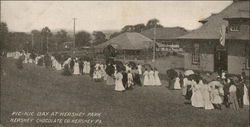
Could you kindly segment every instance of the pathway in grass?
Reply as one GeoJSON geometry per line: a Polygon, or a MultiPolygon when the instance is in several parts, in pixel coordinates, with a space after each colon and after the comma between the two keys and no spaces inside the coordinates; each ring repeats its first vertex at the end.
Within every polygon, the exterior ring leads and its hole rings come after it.
{"type": "Polygon", "coordinates": [[[86,126],[121,127],[165,127],[169,126],[174,127],[201,127],[211,127],[215,126],[226,127],[246,127],[248,124],[248,111],[249,107],[245,107],[237,112],[228,109],[207,111],[207,110],[193,108],[192,106],[183,104],[184,100],[181,95],[181,91],[169,91],[164,85],[159,87],[136,87],[132,90],[124,92],[118,92],[114,91],[114,86],[108,86],[101,82],[93,82],[89,76],[72,76],[66,77],[61,75],[59,71],[49,70],[35,65],[29,64],[24,65],[24,70],[17,70],[14,64],[14,60],[10,60],[4,59],[3,64],[3,74],[1,83],[1,122],[7,127],[29,127],[73,127],[77,126],[81,127],[86,126]],[[15,111],[30,111],[39,112],[43,111],[52,112],[98,112],[102,113],[100,119],[102,120],[102,124],[35,124],[37,123],[16,124],[10,123],[11,113],[15,111]]]}

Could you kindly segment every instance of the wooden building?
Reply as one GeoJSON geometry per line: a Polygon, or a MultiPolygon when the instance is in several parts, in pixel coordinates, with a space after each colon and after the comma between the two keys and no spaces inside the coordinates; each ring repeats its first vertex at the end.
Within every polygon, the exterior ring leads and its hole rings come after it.
{"type": "Polygon", "coordinates": [[[143,59],[149,52],[152,49],[153,45],[153,41],[139,33],[133,32],[127,32],[122,34],[121,34],[105,42],[94,47],[96,52],[99,53],[103,53],[103,50],[108,47],[111,46],[115,49],[117,53],[116,52],[117,56],[115,57],[122,59],[143,59]]]}
{"type": "Polygon", "coordinates": [[[147,30],[145,30],[140,33],[147,37],[153,40],[156,39],[156,42],[163,44],[163,45],[158,46],[161,48],[158,50],[167,51],[170,49],[172,49],[171,50],[176,48],[177,49],[182,47],[182,44],[179,43],[181,42],[177,40],[177,37],[183,36],[183,35],[187,34],[188,31],[185,29],[181,27],[166,27],[164,28],[155,28],[157,29],[152,28],[147,30]],[[154,32],[155,30],[155,34],[154,36],[154,32]],[[164,46],[165,44],[166,46],[164,46]],[[167,47],[167,50],[166,48],[167,47]]]}
{"type": "Polygon", "coordinates": [[[244,71],[249,75],[249,23],[249,1],[234,1],[233,3],[217,14],[213,14],[209,17],[205,19],[200,21],[203,25],[199,28],[183,36],[179,37],[183,43],[185,54],[185,64],[184,68],[203,71],[215,72],[221,72],[221,70],[225,70],[232,74],[239,74],[244,71]],[[225,46],[221,45],[220,40],[220,31],[223,25],[226,26],[225,41],[225,46]]]}

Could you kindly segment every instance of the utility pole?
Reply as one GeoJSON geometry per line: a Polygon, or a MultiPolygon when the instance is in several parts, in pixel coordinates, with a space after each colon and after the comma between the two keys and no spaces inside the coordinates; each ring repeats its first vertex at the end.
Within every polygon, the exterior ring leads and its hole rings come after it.
{"type": "Polygon", "coordinates": [[[48,34],[47,37],[47,54],[48,52],[48,47],[49,49],[48,42],[48,34]]]}
{"type": "Polygon", "coordinates": [[[156,48],[155,50],[156,46],[156,28],[157,22],[154,26],[154,40],[153,45],[154,43],[153,48],[153,61],[152,59],[153,65],[153,71],[155,67],[155,58],[156,50],[155,52],[156,48]]]}
{"type": "Polygon", "coordinates": [[[155,23],[154,30],[154,41],[153,45],[154,43],[153,48],[153,58],[152,62],[155,62],[155,47],[156,41],[155,43],[156,37],[155,38],[156,34],[156,25],[155,23]]]}
{"type": "Polygon", "coordinates": [[[73,54],[75,54],[75,22],[76,18],[73,18],[74,26],[73,27],[74,31],[73,44],[73,54]]]}
{"type": "Polygon", "coordinates": [[[32,48],[32,52],[33,50],[33,44],[34,42],[33,33],[31,34],[32,36],[32,42],[31,44],[32,48]]]}

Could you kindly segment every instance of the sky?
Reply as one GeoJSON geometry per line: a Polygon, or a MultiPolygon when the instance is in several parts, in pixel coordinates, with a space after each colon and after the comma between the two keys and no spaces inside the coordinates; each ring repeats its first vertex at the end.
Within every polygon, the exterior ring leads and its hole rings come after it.
{"type": "Polygon", "coordinates": [[[214,13],[218,13],[232,3],[232,1],[1,1],[1,21],[6,22],[10,31],[23,32],[29,32],[34,29],[40,30],[47,25],[52,31],[62,29],[73,31],[73,18],[76,18],[76,31],[85,30],[90,32],[94,31],[111,30],[119,30],[126,25],[134,25],[140,23],[146,24],[148,20],[155,18],[159,19],[161,24],[166,27],[171,27],[180,26],[190,30],[200,27],[202,25],[198,21],[207,17],[214,13]]]}

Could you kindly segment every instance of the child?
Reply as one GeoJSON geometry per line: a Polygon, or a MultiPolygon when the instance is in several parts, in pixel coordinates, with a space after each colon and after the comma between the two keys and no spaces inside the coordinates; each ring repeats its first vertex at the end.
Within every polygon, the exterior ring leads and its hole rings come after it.
{"type": "Polygon", "coordinates": [[[99,65],[97,72],[96,73],[97,77],[97,81],[101,81],[102,75],[101,67],[99,65]]]}
{"type": "Polygon", "coordinates": [[[174,89],[181,89],[180,84],[180,78],[178,77],[175,78],[174,89]]]}
{"type": "Polygon", "coordinates": [[[93,74],[93,80],[96,82],[98,78],[97,75],[97,70],[95,70],[93,74]]]}
{"type": "Polygon", "coordinates": [[[222,100],[220,96],[219,87],[218,86],[214,86],[212,89],[211,94],[211,102],[213,103],[214,107],[215,108],[221,110],[221,108],[222,100]]]}

